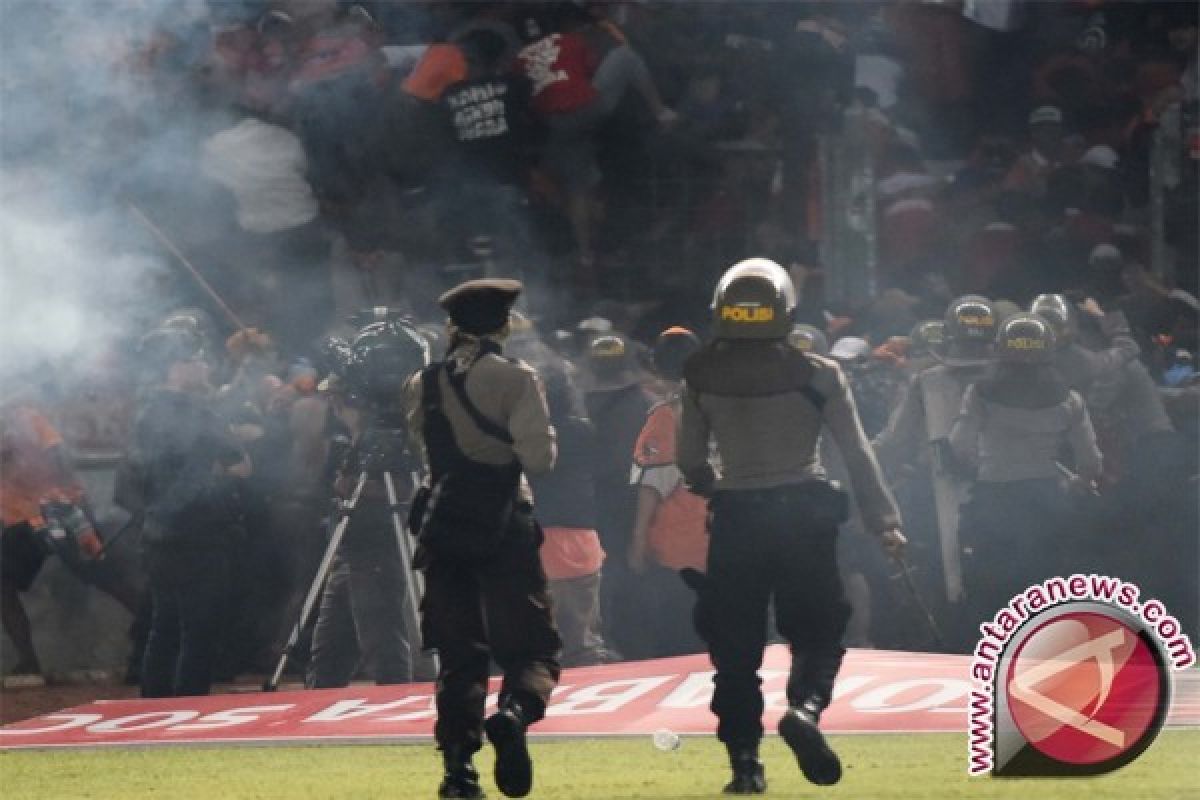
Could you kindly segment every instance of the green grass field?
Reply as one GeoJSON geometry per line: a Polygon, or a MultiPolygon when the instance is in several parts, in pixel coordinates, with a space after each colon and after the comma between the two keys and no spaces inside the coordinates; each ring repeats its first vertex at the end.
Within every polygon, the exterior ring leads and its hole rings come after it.
{"type": "MultiPolygon", "coordinates": [[[[0,753],[0,794],[5,800],[77,798],[199,798],[218,800],[253,798],[339,798],[408,800],[435,797],[440,764],[431,745],[394,746],[159,749],[0,753]]],[[[831,737],[847,766],[844,780],[834,788],[817,788],[806,783],[779,738],[769,736],[763,751],[772,798],[1016,798],[1154,800],[1200,799],[1200,731],[1165,731],[1153,747],[1136,762],[1117,773],[1097,778],[1069,780],[999,780],[966,776],[963,735],[871,735],[831,737]]],[[[722,749],[712,738],[687,738],[678,752],[655,751],[649,737],[623,739],[558,741],[534,744],[537,780],[532,797],[578,800],[617,798],[716,798],[727,776],[722,749]]],[[[490,770],[492,760],[486,749],[477,762],[481,771],[490,770]]],[[[490,798],[501,798],[485,771],[485,788],[490,798]]]]}

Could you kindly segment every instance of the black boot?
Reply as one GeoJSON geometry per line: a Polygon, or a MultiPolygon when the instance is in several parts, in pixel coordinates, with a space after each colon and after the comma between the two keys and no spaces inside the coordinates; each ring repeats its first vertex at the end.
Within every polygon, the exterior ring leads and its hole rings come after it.
{"type": "Polygon", "coordinates": [[[510,700],[485,721],[484,729],[488,739],[495,749],[496,756],[494,777],[498,789],[507,797],[524,797],[531,791],[533,779],[533,769],[525,738],[527,723],[520,706],[510,700]]]}
{"type": "Polygon", "coordinates": [[[794,754],[806,779],[817,785],[834,785],[840,780],[842,773],[841,761],[828,745],[818,726],[821,708],[819,701],[809,700],[796,707],[790,708],[781,719],[778,728],[780,734],[794,754]]]}
{"type": "Polygon", "coordinates": [[[443,756],[445,773],[438,791],[438,798],[472,798],[477,800],[486,797],[479,784],[479,775],[472,763],[472,754],[460,746],[443,747],[443,756]]]}
{"type": "Polygon", "coordinates": [[[733,776],[731,781],[723,789],[724,794],[744,795],[765,793],[767,787],[764,768],[758,757],[758,747],[756,743],[751,745],[743,745],[727,744],[733,776]]]}

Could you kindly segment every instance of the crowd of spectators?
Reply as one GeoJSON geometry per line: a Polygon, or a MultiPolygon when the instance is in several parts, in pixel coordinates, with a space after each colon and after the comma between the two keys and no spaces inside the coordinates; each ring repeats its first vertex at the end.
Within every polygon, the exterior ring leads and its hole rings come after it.
{"type": "MultiPolygon", "coordinates": [[[[253,462],[226,601],[239,622],[223,632],[221,676],[269,670],[323,548],[328,405],[318,343],[361,307],[386,305],[410,313],[438,350],[437,293],[465,277],[512,275],[530,286],[509,350],[541,369],[563,451],[563,473],[547,491],[547,564],[573,665],[698,650],[687,629],[688,593],[671,571],[703,565],[694,540],[654,532],[655,514],[702,534],[703,520],[670,470],[670,413],[681,343],[706,333],[708,300],[716,274],[746,255],[768,256],[789,267],[803,296],[797,321],[812,325],[850,375],[868,436],[883,430],[913,372],[931,362],[908,338],[917,322],[942,316],[951,297],[974,292],[1024,308],[1040,292],[1063,292],[1078,308],[1081,343],[1107,347],[1096,317],[1120,309],[1132,324],[1152,392],[1101,387],[1090,401],[1106,459],[1101,490],[1120,513],[1071,536],[1081,554],[1101,550],[1175,605],[1195,631],[1195,579],[1162,567],[1194,530],[1196,487],[1198,262],[1196,134],[1197,8],[1189,3],[1058,2],[874,3],[346,3],[335,0],[213,0],[159,16],[128,40],[115,69],[145,79],[138,105],[79,109],[82,125],[35,143],[5,127],[5,164],[42,169],[77,136],[109,143],[69,176],[96,195],[144,210],[248,327],[234,333],[182,269],[158,278],[131,319],[157,326],[173,306],[207,306],[212,312],[187,313],[208,341],[215,406],[253,462]],[[821,141],[841,136],[849,114],[869,123],[879,292],[852,302],[825,294],[824,219],[843,210],[823,207],[821,141]],[[1176,178],[1160,190],[1152,176],[1157,128],[1170,112],[1182,118],[1176,178]],[[1137,540],[1138,558],[1119,558],[1137,540]]],[[[51,417],[75,447],[125,446],[137,403],[137,342],[145,327],[114,343],[111,361],[85,375],[70,369],[52,393],[39,381],[6,381],[5,406],[51,417]]],[[[857,610],[850,645],[932,647],[889,565],[846,536],[848,582],[857,610]]],[[[6,434],[37,450],[42,423],[17,425],[6,418],[6,434]]],[[[141,234],[133,223],[112,238],[127,243],[141,234]]],[[[914,530],[914,551],[937,545],[914,530]]]]}

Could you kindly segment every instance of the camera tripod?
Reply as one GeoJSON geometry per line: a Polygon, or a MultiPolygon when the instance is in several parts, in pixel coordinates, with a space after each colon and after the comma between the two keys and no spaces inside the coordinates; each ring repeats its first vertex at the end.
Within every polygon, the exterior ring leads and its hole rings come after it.
{"type": "MultiPolygon", "coordinates": [[[[267,692],[275,691],[300,638],[316,607],[335,557],[344,538],[369,477],[381,477],[385,488],[391,524],[395,535],[402,569],[407,578],[405,582],[407,601],[406,607],[407,627],[411,634],[419,635],[418,601],[423,592],[423,581],[420,574],[412,569],[413,558],[412,537],[408,535],[400,515],[400,506],[391,469],[374,467],[380,459],[380,453],[368,447],[365,457],[366,463],[360,471],[350,499],[337,502],[340,517],[332,533],[302,606],[299,617],[293,627],[273,673],[264,683],[262,689],[267,692]]],[[[410,473],[414,488],[417,482],[417,473],[410,473]]],[[[364,434],[363,441],[371,440],[364,434]]]]}

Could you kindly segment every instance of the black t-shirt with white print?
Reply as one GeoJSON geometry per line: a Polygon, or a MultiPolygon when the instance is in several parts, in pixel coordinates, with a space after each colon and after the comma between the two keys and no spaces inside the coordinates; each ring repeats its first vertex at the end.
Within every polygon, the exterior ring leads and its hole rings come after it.
{"type": "Polygon", "coordinates": [[[466,80],[450,85],[443,93],[440,102],[444,110],[458,157],[458,164],[465,178],[509,184],[523,184],[528,170],[531,128],[529,102],[531,93],[527,79],[517,75],[499,75],[466,80]]]}

